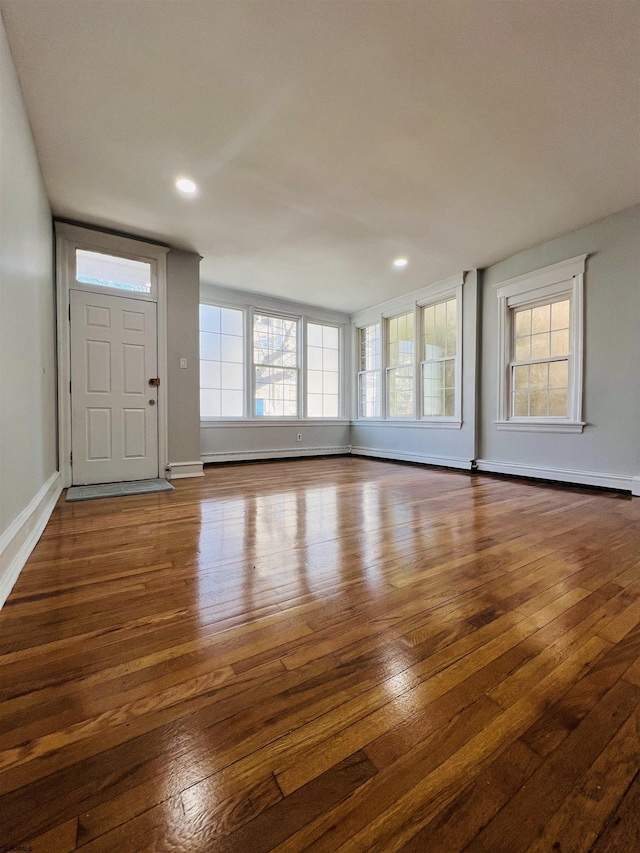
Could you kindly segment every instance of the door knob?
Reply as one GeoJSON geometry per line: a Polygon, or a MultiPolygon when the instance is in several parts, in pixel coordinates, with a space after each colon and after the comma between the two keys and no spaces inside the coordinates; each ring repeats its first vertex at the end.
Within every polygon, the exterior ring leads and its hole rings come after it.
{"type": "Polygon", "coordinates": [[[155,406],[156,405],[156,401],[154,399],[150,399],[149,401],[149,405],[151,406],[155,406]]]}

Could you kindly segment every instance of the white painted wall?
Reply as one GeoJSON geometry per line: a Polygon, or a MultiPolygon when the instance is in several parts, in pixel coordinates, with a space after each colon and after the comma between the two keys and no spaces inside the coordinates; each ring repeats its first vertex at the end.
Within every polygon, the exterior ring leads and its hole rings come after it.
{"type": "Polygon", "coordinates": [[[502,470],[571,481],[630,488],[640,470],[640,205],[611,216],[592,225],[533,248],[494,265],[484,272],[482,292],[482,409],[479,456],[483,470],[502,470]],[[584,253],[588,253],[585,276],[585,369],[583,418],[588,423],[582,434],[565,434],[498,432],[494,424],[497,407],[497,344],[498,310],[494,284],[584,253]]]}
{"type": "Polygon", "coordinates": [[[50,209],[42,182],[37,158],[3,24],[0,18],[0,534],[4,534],[56,470],[56,406],[55,325],[52,222],[50,209]]]}
{"type": "MultiPolygon", "coordinates": [[[[365,419],[352,421],[351,442],[355,453],[469,469],[475,456],[476,422],[476,406],[475,379],[476,375],[478,276],[477,271],[466,272],[462,289],[463,317],[462,357],[462,425],[460,429],[453,429],[424,424],[417,420],[406,426],[400,422],[369,422],[365,419]]],[[[430,287],[424,289],[353,315],[352,320],[359,325],[374,321],[383,308],[386,314],[410,310],[414,303],[428,296],[430,287]]]]}

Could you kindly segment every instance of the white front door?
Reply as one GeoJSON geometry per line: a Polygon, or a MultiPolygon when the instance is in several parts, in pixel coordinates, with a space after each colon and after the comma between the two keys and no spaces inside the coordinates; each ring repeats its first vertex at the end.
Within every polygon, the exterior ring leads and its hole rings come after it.
{"type": "Polygon", "coordinates": [[[157,387],[149,385],[149,380],[157,376],[157,323],[155,303],[131,298],[70,290],[72,463],[73,484],[78,485],[158,478],[158,426],[157,387]]]}

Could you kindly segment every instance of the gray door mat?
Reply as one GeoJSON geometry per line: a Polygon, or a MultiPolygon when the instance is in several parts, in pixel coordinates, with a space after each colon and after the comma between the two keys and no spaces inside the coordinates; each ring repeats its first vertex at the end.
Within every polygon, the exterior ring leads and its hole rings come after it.
{"type": "Polygon", "coordinates": [[[161,479],[146,480],[116,483],[80,486],[68,488],[65,501],[81,501],[101,498],[125,496],[168,491],[175,489],[167,480],[161,479]]]}

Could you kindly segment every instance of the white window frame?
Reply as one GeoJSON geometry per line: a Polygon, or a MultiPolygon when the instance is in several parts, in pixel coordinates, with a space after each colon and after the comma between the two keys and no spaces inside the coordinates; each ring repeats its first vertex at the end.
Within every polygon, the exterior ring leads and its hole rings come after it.
{"type": "Polygon", "coordinates": [[[251,332],[247,343],[250,348],[250,357],[249,361],[250,373],[250,419],[256,422],[266,423],[279,422],[291,422],[305,419],[306,405],[306,359],[303,366],[303,350],[306,345],[306,329],[303,316],[279,311],[262,309],[258,307],[253,307],[250,312],[251,332]],[[255,412],[256,396],[256,367],[266,366],[256,364],[254,358],[254,339],[255,319],[256,315],[296,322],[296,368],[282,368],[296,371],[297,405],[295,415],[257,416],[255,412]]]}
{"type": "Polygon", "coordinates": [[[244,354],[245,374],[245,416],[239,417],[200,417],[201,429],[272,427],[277,426],[286,427],[296,423],[309,426],[343,426],[349,423],[349,419],[345,414],[346,407],[351,405],[350,388],[350,376],[351,354],[345,342],[351,343],[350,325],[347,316],[298,303],[291,303],[291,310],[287,301],[261,296],[258,300],[253,293],[205,285],[201,291],[199,304],[230,308],[243,311],[245,319],[244,333],[245,339],[244,354]],[[260,417],[255,415],[255,393],[253,351],[253,326],[255,313],[298,321],[298,390],[299,400],[297,416],[280,416],[260,417]],[[306,403],[306,322],[335,327],[340,330],[340,382],[339,386],[340,406],[340,417],[308,417],[306,403]]]}
{"type": "Polygon", "coordinates": [[[334,416],[314,416],[309,419],[325,422],[343,418],[344,406],[344,387],[343,326],[335,322],[317,320],[312,317],[305,316],[300,318],[303,326],[302,339],[303,354],[301,358],[302,364],[300,369],[303,374],[302,384],[303,394],[302,404],[303,420],[308,418],[307,408],[308,404],[307,397],[307,373],[309,369],[307,361],[307,328],[309,324],[338,329],[338,371],[339,375],[338,388],[338,414],[334,416]]]}
{"type": "MultiPolygon", "coordinates": [[[[200,298],[199,305],[205,305],[218,308],[223,308],[235,310],[242,312],[243,318],[243,372],[244,386],[243,409],[244,413],[242,417],[224,416],[204,416],[200,412],[200,423],[206,423],[235,422],[239,420],[243,421],[247,419],[247,412],[250,411],[250,401],[248,393],[251,371],[247,364],[247,349],[249,313],[246,306],[234,304],[220,300],[216,301],[206,300],[200,298]]],[[[199,326],[198,335],[202,331],[199,326]]],[[[201,384],[199,390],[203,390],[201,384]]]]}
{"type": "Polygon", "coordinates": [[[424,424],[430,424],[458,428],[462,427],[462,353],[463,321],[462,282],[455,287],[430,293],[428,299],[417,301],[418,323],[419,358],[418,365],[419,373],[418,380],[420,421],[424,424]],[[424,410],[423,366],[426,362],[422,357],[424,353],[424,309],[450,300],[456,299],[456,334],[454,416],[424,416],[424,410]]]}
{"type": "Polygon", "coordinates": [[[418,405],[417,397],[418,389],[418,379],[417,375],[418,367],[417,350],[418,342],[418,311],[415,301],[410,307],[384,316],[383,323],[384,328],[382,349],[384,384],[384,404],[385,416],[388,421],[404,423],[417,421],[418,405]],[[405,416],[391,416],[390,411],[390,404],[389,400],[390,386],[389,375],[391,371],[407,367],[408,364],[389,365],[389,325],[391,320],[409,315],[413,315],[413,360],[411,365],[413,372],[413,401],[412,414],[405,416]]]}
{"type": "Polygon", "coordinates": [[[360,326],[356,326],[356,345],[357,349],[356,354],[358,368],[357,373],[356,414],[357,419],[365,421],[378,420],[382,418],[384,407],[384,396],[382,375],[383,371],[382,367],[383,363],[384,318],[378,318],[360,326]],[[380,361],[380,367],[372,370],[362,370],[361,345],[361,333],[366,329],[375,325],[379,326],[380,332],[380,351],[379,355],[380,361]],[[380,414],[376,416],[369,416],[362,414],[361,405],[361,378],[369,374],[377,374],[379,379],[380,399],[380,414]]]}
{"type": "Polygon", "coordinates": [[[587,255],[583,255],[548,266],[495,285],[498,304],[498,404],[496,424],[498,430],[565,433],[581,433],[585,425],[582,415],[584,346],[584,277],[587,255]],[[532,307],[555,301],[567,297],[570,301],[570,335],[568,417],[511,417],[511,371],[514,341],[513,328],[514,308],[532,307]]]}

